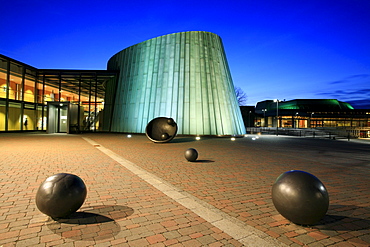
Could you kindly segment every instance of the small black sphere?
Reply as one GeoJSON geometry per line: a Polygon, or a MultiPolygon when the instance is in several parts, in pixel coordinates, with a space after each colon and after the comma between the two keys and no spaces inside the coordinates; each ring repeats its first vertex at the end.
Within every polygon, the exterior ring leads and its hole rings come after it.
{"type": "Polygon", "coordinates": [[[66,173],[60,173],[49,177],[41,184],[37,192],[36,197],[36,204],[39,210],[43,213],[53,218],[62,218],[67,216],[77,211],[81,207],[85,200],[87,194],[87,190],[85,185],[82,179],[75,175],[66,173]]]}
{"type": "Polygon", "coordinates": [[[196,161],[197,157],[198,159],[198,154],[197,150],[193,148],[190,148],[186,150],[185,153],[185,157],[188,161],[192,162],[196,161]]]}
{"type": "Polygon", "coordinates": [[[272,197],[273,203],[278,212],[283,216],[294,223],[302,225],[312,225],[316,223],[325,216],[329,206],[329,195],[323,183],[318,178],[311,174],[303,171],[293,170],[284,173],[279,176],[273,185],[272,190],[272,197]]]}

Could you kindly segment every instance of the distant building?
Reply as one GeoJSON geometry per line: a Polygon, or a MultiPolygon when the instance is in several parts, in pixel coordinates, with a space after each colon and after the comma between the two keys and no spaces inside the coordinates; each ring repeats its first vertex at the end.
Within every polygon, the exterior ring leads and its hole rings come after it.
{"type": "Polygon", "coordinates": [[[171,117],[178,123],[178,134],[193,135],[244,135],[245,128],[236,96],[221,38],[214,33],[196,31],[170,34],[151,39],[127,48],[113,56],[108,63],[108,70],[76,70],[38,69],[0,54],[0,131],[28,131],[43,130],[49,133],[63,132],[68,133],[83,131],[98,131],[144,133],[147,123],[157,117],[171,117]]]}
{"type": "Polygon", "coordinates": [[[254,126],[259,127],[271,127],[294,128],[334,128],[370,128],[370,109],[355,110],[349,103],[339,101],[335,99],[295,99],[297,100],[284,101],[268,100],[257,103],[255,110],[254,126]]]}

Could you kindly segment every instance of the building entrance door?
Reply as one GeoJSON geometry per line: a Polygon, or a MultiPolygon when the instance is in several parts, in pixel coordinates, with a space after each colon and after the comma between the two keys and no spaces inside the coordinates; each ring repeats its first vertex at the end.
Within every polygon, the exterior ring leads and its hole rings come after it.
{"type": "Polygon", "coordinates": [[[69,123],[69,102],[64,103],[58,102],[49,102],[47,103],[48,107],[47,129],[47,133],[68,133],[69,126],[68,121],[69,123]]]}

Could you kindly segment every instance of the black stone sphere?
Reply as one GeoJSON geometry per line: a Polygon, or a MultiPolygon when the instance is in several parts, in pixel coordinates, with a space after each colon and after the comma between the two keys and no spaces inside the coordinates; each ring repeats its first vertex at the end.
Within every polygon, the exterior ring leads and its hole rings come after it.
{"type": "Polygon", "coordinates": [[[185,157],[188,161],[192,162],[196,161],[197,157],[198,159],[198,154],[197,150],[193,148],[190,148],[186,150],[185,153],[185,157]]]}
{"type": "Polygon", "coordinates": [[[303,225],[312,225],[316,223],[325,216],[329,206],[329,195],[323,183],[318,178],[311,174],[303,171],[293,170],[284,173],[279,176],[272,187],[272,197],[273,203],[278,212],[287,219],[296,224],[303,225]]]}
{"type": "Polygon", "coordinates": [[[60,173],[49,177],[41,184],[37,192],[36,197],[36,204],[39,210],[43,213],[53,218],[63,218],[77,211],[81,207],[85,200],[87,194],[87,190],[85,185],[82,179],[75,175],[71,174],[64,173],[60,173]]]}
{"type": "Polygon", "coordinates": [[[145,131],[146,136],[153,142],[156,143],[163,143],[171,141],[176,135],[177,133],[178,128],[176,122],[171,118],[163,117],[159,117],[151,120],[147,125],[145,131]]]}

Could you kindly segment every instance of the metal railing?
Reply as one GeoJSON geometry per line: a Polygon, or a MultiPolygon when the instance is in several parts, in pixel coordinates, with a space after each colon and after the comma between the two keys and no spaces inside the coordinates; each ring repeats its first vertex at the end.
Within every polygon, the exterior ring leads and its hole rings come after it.
{"type": "Polygon", "coordinates": [[[278,135],[283,135],[305,137],[317,138],[340,139],[356,139],[361,137],[364,138],[370,138],[369,134],[370,128],[317,128],[303,129],[287,128],[265,127],[247,127],[247,133],[255,134],[259,133],[263,134],[278,135]]]}

